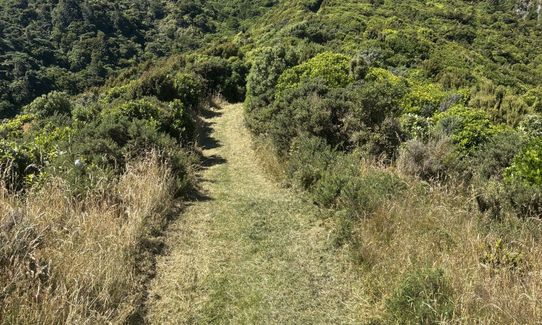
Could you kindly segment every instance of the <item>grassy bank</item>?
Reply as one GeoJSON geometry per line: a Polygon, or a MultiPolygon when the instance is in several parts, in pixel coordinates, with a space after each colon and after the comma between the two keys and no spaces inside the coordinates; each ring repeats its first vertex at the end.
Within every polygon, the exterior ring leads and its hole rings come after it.
{"type": "Polygon", "coordinates": [[[82,200],[76,200],[71,197],[62,179],[52,179],[40,190],[28,193],[25,197],[17,197],[2,189],[0,196],[0,213],[2,217],[0,235],[0,324],[57,324],[61,323],[84,324],[137,322],[144,298],[146,281],[153,272],[154,255],[161,246],[160,233],[166,224],[174,203],[175,184],[169,166],[161,161],[154,152],[143,158],[127,164],[125,173],[115,181],[97,187],[82,200]]]}
{"type": "Polygon", "coordinates": [[[306,141],[296,146],[286,159],[277,157],[277,152],[267,140],[259,140],[256,151],[262,164],[274,178],[287,185],[308,193],[313,201],[335,226],[330,237],[338,249],[347,248],[350,252],[353,270],[361,279],[360,289],[366,297],[360,312],[369,324],[426,324],[443,323],[520,324],[536,324],[542,316],[542,265],[539,260],[542,223],[537,219],[518,219],[514,213],[509,213],[496,220],[490,212],[481,213],[469,189],[460,184],[448,185],[429,183],[404,173],[402,169],[361,158],[355,154],[340,154],[306,141]]]}

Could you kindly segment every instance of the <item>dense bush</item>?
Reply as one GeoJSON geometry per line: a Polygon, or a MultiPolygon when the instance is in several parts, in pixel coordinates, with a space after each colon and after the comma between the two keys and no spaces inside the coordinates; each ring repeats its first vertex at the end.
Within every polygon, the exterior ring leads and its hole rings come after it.
{"type": "Polygon", "coordinates": [[[520,153],[515,156],[510,167],[506,171],[508,180],[521,182],[535,186],[542,186],[542,138],[538,137],[530,141],[520,153]]]}
{"type": "Polygon", "coordinates": [[[301,64],[283,72],[277,82],[277,96],[280,97],[283,92],[289,89],[294,89],[304,82],[317,78],[323,81],[326,86],[334,88],[337,87],[343,87],[354,81],[350,75],[350,58],[344,55],[330,52],[324,52],[301,64]]]}
{"type": "Polygon", "coordinates": [[[146,98],[127,102],[102,112],[103,116],[127,117],[130,120],[147,120],[154,124],[163,132],[169,135],[178,141],[188,143],[194,140],[194,131],[195,127],[192,118],[186,110],[181,101],[175,100],[169,103],[164,103],[152,98],[146,98]]]}
{"type": "Polygon", "coordinates": [[[485,112],[481,110],[467,108],[463,106],[455,106],[444,112],[438,114],[434,117],[435,129],[449,136],[458,146],[462,150],[467,153],[476,150],[479,146],[487,141],[496,130],[490,119],[489,115],[485,112]]]}
{"type": "Polygon", "coordinates": [[[518,132],[511,129],[503,129],[491,136],[486,143],[483,144],[473,157],[471,167],[472,171],[483,179],[481,180],[488,180],[492,178],[499,180],[502,180],[505,169],[511,165],[514,158],[521,149],[525,141],[523,137],[518,132]]]}
{"type": "Polygon", "coordinates": [[[23,109],[26,114],[32,114],[40,118],[49,117],[56,114],[71,114],[72,106],[69,97],[64,93],[56,92],[52,92],[36,99],[30,104],[23,109]]]}
{"type": "MultiPolygon", "coordinates": [[[[338,207],[347,210],[349,214],[354,217],[365,217],[370,216],[390,201],[398,199],[406,188],[406,184],[398,177],[390,172],[369,169],[367,170],[359,170],[353,177],[349,178],[341,189],[338,199],[338,207]]],[[[343,172],[339,169],[334,171],[335,174],[343,172]]]]}
{"type": "Polygon", "coordinates": [[[289,50],[281,46],[276,47],[266,47],[262,48],[255,54],[249,74],[247,78],[247,97],[250,109],[250,102],[255,98],[262,96],[267,96],[270,101],[277,82],[279,78],[286,69],[294,65],[297,61],[295,55],[289,50]]]}
{"type": "Polygon", "coordinates": [[[319,181],[324,173],[334,161],[336,156],[336,152],[320,138],[308,136],[302,136],[295,139],[292,145],[288,160],[287,173],[289,179],[294,183],[298,184],[304,189],[309,189],[313,187],[315,183],[319,181]]]}

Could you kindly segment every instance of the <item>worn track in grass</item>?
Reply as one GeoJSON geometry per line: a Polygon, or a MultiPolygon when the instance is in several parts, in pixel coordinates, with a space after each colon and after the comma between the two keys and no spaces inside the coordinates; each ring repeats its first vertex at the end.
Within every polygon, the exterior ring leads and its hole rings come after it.
{"type": "Polygon", "coordinates": [[[193,201],[167,232],[167,252],[157,260],[157,275],[150,286],[147,321],[154,324],[360,324],[359,309],[363,302],[357,279],[346,253],[331,246],[330,231],[314,206],[299,194],[281,187],[267,177],[257,161],[249,133],[244,126],[242,105],[237,104],[211,109],[204,115],[209,131],[202,144],[206,161],[200,175],[203,195],[193,201]]]}

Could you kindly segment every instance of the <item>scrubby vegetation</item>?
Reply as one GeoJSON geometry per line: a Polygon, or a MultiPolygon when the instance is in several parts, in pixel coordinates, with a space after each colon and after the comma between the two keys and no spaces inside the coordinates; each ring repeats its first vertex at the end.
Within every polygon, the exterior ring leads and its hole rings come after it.
{"type": "Polygon", "coordinates": [[[334,244],[349,248],[370,296],[371,322],[412,323],[466,322],[533,323],[542,317],[539,253],[542,209],[542,32],[539,1],[364,1],[344,0],[306,1],[140,1],[10,1],[0,3],[0,119],[0,161],[2,237],[0,313],[9,322],[116,322],[136,317],[145,280],[137,266],[145,249],[140,244],[161,229],[169,202],[196,186],[192,171],[199,162],[195,144],[201,128],[199,116],[208,99],[217,94],[232,102],[245,102],[245,121],[264,150],[275,155],[267,166],[290,187],[306,191],[316,205],[336,219],[334,244]],[[106,246],[117,252],[104,260],[103,273],[85,279],[87,262],[101,257],[102,246],[73,274],[63,269],[61,256],[94,247],[94,237],[113,238],[106,246]],[[144,185],[151,198],[143,210],[133,198],[126,198],[127,182],[140,182],[136,176],[157,178],[157,183],[144,185]],[[103,229],[93,216],[106,215],[111,226],[103,229]],[[123,260],[123,276],[107,273],[123,260]],[[124,243],[114,241],[114,232],[128,236],[124,243]],[[150,164],[148,176],[139,166],[150,164]],[[51,187],[51,205],[44,197],[51,187]],[[130,292],[132,299],[120,299],[130,292]]]}
{"type": "Polygon", "coordinates": [[[367,287],[374,291],[374,308],[383,311],[374,322],[410,323],[469,322],[529,323],[538,318],[542,309],[538,303],[522,309],[521,294],[538,301],[542,294],[538,288],[524,288],[525,281],[533,285],[538,281],[524,276],[525,268],[534,270],[527,260],[537,259],[533,252],[540,229],[542,189],[540,179],[539,89],[542,79],[538,57],[542,47],[534,2],[469,2],[423,3],[416,1],[325,1],[318,6],[317,15],[312,12],[313,4],[297,3],[281,3],[255,24],[250,34],[256,44],[250,57],[252,64],[247,87],[247,124],[278,157],[274,172],[282,170],[287,184],[308,191],[316,204],[332,211],[340,221],[336,234],[336,244],[351,246],[355,259],[361,263],[367,287]],[[496,272],[507,280],[486,286],[496,272]],[[491,240],[499,242],[498,247],[479,250],[472,247],[492,246],[491,240]],[[466,282],[474,277],[481,287],[469,287],[466,282]],[[458,243],[458,239],[470,243],[472,249],[458,243]]]}

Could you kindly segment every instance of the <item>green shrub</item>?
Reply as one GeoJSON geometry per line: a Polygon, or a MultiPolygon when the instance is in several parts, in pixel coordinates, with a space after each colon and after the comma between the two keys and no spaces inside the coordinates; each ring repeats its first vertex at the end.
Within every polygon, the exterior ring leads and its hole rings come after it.
{"type": "Polygon", "coordinates": [[[452,298],[452,289],[445,277],[444,273],[441,269],[425,268],[412,271],[404,276],[403,280],[396,289],[394,293],[386,302],[386,309],[388,316],[393,323],[404,324],[435,324],[444,323],[451,318],[454,308],[452,298]]]}
{"type": "Polygon", "coordinates": [[[293,141],[289,157],[287,168],[287,176],[291,182],[298,185],[307,190],[312,188],[316,182],[320,180],[327,169],[333,163],[336,158],[337,153],[322,139],[314,136],[303,135],[298,137],[293,141]]]}
{"type": "Polygon", "coordinates": [[[279,151],[287,151],[292,140],[294,138],[302,133],[306,133],[320,137],[332,146],[343,145],[346,140],[340,131],[340,115],[345,104],[319,79],[302,82],[297,88],[288,90],[267,109],[260,111],[266,115],[261,114],[261,128],[267,131],[279,151]]]}
{"type": "Polygon", "coordinates": [[[322,80],[326,86],[333,87],[344,87],[354,81],[350,74],[350,59],[348,56],[331,52],[324,52],[305,62],[288,70],[284,71],[278,80],[276,92],[279,97],[285,90],[297,88],[302,83],[308,80],[318,78],[322,80]]]}
{"type": "Polygon", "coordinates": [[[471,165],[470,169],[484,181],[492,178],[502,180],[505,169],[511,165],[514,158],[521,149],[525,142],[524,138],[517,132],[512,129],[502,129],[490,137],[487,142],[480,146],[479,150],[476,152],[471,160],[471,165]]]}
{"type": "Polygon", "coordinates": [[[50,93],[37,98],[31,103],[23,108],[24,113],[28,114],[32,114],[40,118],[43,118],[58,114],[59,115],[64,114],[68,115],[71,113],[72,107],[70,100],[67,94],[60,92],[54,91],[50,93]]]}
{"type": "Polygon", "coordinates": [[[154,124],[162,131],[181,142],[188,143],[193,141],[195,136],[195,125],[191,116],[186,110],[185,107],[180,100],[174,100],[169,103],[164,103],[152,98],[145,98],[123,103],[111,109],[102,111],[102,116],[122,116],[132,120],[144,120],[154,124]]]}
{"type": "Polygon", "coordinates": [[[170,101],[177,98],[177,90],[175,86],[173,73],[169,71],[153,70],[145,74],[139,79],[133,92],[132,98],[138,98],[154,96],[155,97],[162,101],[170,101]]]}
{"type": "Polygon", "coordinates": [[[516,155],[510,167],[506,171],[507,179],[512,182],[520,182],[535,186],[539,186],[542,185],[542,138],[538,137],[530,141],[520,153],[516,155]]]}
{"type": "Polygon", "coordinates": [[[218,93],[224,96],[226,100],[233,101],[239,101],[244,99],[245,95],[245,82],[248,71],[247,65],[237,57],[231,57],[227,59],[218,57],[208,56],[195,56],[192,63],[187,68],[187,69],[201,76],[205,83],[206,92],[210,94],[213,93],[218,93]]]}
{"type": "Polygon", "coordinates": [[[160,153],[161,157],[170,163],[178,180],[178,185],[180,189],[187,185],[190,165],[194,163],[193,159],[189,153],[180,146],[178,141],[160,130],[160,126],[154,120],[135,119],[128,116],[111,114],[105,116],[101,119],[88,124],[81,128],[68,139],[59,144],[59,149],[64,153],[54,159],[44,170],[48,175],[59,176],[66,180],[74,195],[83,195],[88,190],[100,182],[110,179],[122,173],[125,165],[128,160],[142,155],[151,150],[155,150],[160,153]]]}
{"type": "Polygon", "coordinates": [[[20,145],[16,143],[2,139],[0,139],[0,183],[10,190],[15,191],[23,189],[25,185],[25,178],[29,175],[39,172],[39,157],[31,149],[24,145],[20,145]]]}
{"type": "Polygon", "coordinates": [[[441,104],[448,96],[448,95],[442,88],[441,84],[429,83],[414,83],[404,98],[401,103],[405,113],[409,113],[422,115],[426,117],[432,116],[439,108],[441,104]]]}
{"type": "Polygon", "coordinates": [[[512,271],[519,271],[523,270],[525,262],[521,253],[499,238],[494,244],[488,244],[484,253],[480,258],[480,262],[484,265],[490,267],[494,269],[504,269],[512,271]]]}
{"type": "Polygon", "coordinates": [[[522,181],[508,180],[505,185],[506,195],[505,195],[516,214],[519,218],[535,218],[542,219],[542,188],[538,185],[532,185],[522,181]]]}
{"type": "Polygon", "coordinates": [[[395,81],[384,78],[369,79],[362,83],[355,83],[344,89],[336,92],[334,102],[341,103],[340,131],[352,147],[361,147],[374,156],[384,155],[388,158],[393,157],[402,137],[402,133],[397,119],[401,111],[399,100],[403,95],[405,90],[404,85],[400,80],[395,81]]]}
{"type": "Polygon", "coordinates": [[[309,190],[311,193],[315,203],[321,206],[329,208],[331,207],[342,208],[338,206],[338,200],[346,184],[353,178],[359,177],[360,169],[360,160],[348,155],[337,153],[334,161],[323,170],[320,177],[309,190]]]}
{"type": "Polygon", "coordinates": [[[520,130],[529,136],[534,137],[542,137],[542,116],[537,114],[531,114],[533,115],[528,115],[524,117],[522,121],[520,122],[519,129],[520,130]]]}
{"type": "Polygon", "coordinates": [[[400,125],[404,135],[408,140],[413,139],[425,139],[428,135],[430,122],[428,118],[419,115],[408,113],[401,116],[399,120],[400,125]]]}
{"type": "Polygon", "coordinates": [[[266,47],[262,48],[255,54],[249,74],[247,78],[247,99],[249,108],[252,98],[258,97],[264,95],[271,97],[273,93],[278,79],[286,69],[295,64],[297,60],[292,52],[283,47],[279,46],[277,47],[266,47]]]}
{"type": "Polygon", "coordinates": [[[455,106],[444,112],[438,114],[434,116],[435,129],[451,137],[454,143],[456,143],[461,150],[466,153],[471,153],[484,143],[494,134],[496,130],[495,126],[491,123],[489,115],[485,112],[481,110],[467,108],[463,106],[455,106]]]}
{"type": "Polygon", "coordinates": [[[351,60],[350,65],[350,74],[354,81],[355,80],[362,80],[366,78],[368,71],[369,73],[369,65],[363,55],[359,54],[358,54],[351,60]]]}
{"type": "Polygon", "coordinates": [[[20,114],[15,117],[4,122],[0,126],[0,138],[18,138],[22,137],[24,131],[23,128],[25,125],[29,125],[35,119],[34,115],[30,114],[20,114]]]}

